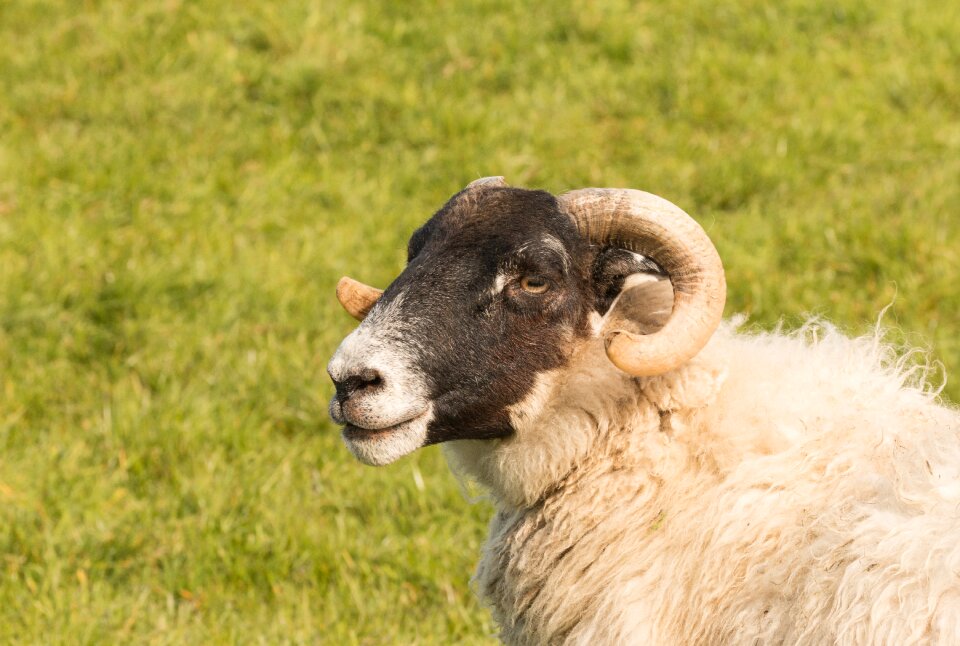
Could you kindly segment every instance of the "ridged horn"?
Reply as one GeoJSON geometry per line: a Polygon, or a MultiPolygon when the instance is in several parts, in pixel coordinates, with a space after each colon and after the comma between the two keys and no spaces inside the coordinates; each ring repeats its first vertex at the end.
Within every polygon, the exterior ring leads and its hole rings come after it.
{"type": "Polygon", "coordinates": [[[336,295],[339,302],[348,313],[357,320],[362,321],[380,297],[383,291],[367,285],[345,276],[338,281],[336,288],[336,295]]]}
{"type": "Polygon", "coordinates": [[[582,235],[596,244],[618,246],[651,258],[669,275],[674,291],[674,303],[671,315],[660,330],[646,336],[618,327],[600,332],[604,337],[607,356],[617,367],[634,376],[650,376],[664,373],[682,365],[701,350],[720,323],[725,302],[726,287],[722,262],[716,249],[701,226],[676,205],[655,195],[638,190],[590,188],[568,192],[558,198],[562,206],[574,221],[582,235]]]}

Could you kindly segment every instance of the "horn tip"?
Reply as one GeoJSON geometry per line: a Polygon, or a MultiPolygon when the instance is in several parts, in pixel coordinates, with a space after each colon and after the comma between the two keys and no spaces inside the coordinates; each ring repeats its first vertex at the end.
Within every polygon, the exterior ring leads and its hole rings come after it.
{"type": "Polygon", "coordinates": [[[346,311],[357,320],[363,320],[383,291],[359,282],[347,276],[342,276],[338,282],[336,288],[336,297],[346,311]]]}
{"type": "Polygon", "coordinates": [[[508,186],[505,180],[504,176],[487,176],[471,181],[466,188],[489,187],[504,187],[508,186]]]}
{"type": "Polygon", "coordinates": [[[661,357],[652,357],[642,356],[636,351],[638,336],[625,330],[612,330],[604,336],[604,343],[606,356],[617,368],[633,377],[650,377],[659,375],[674,369],[683,362],[674,360],[668,361],[661,357]]]}

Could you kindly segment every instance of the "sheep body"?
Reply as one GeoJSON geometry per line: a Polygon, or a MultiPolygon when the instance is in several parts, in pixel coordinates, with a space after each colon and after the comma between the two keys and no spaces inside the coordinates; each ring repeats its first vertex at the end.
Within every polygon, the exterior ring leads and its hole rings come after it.
{"type": "Polygon", "coordinates": [[[516,435],[494,442],[465,440],[444,445],[453,469],[488,486],[497,507],[474,581],[501,627],[501,638],[509,644],[776,644],[874,644],[955,643],[960,636],[960,414],[939,402],[924,370],[899,357],[879,334],[851,340],[830,327],[811,324],[796,333],[743,334],[726,324],[697,357],[677,370],[657,377],[632,378],[610,366],[599,339],[582,346],[566,368],[542,375],[531,396],[511,411],[516,435]]]}

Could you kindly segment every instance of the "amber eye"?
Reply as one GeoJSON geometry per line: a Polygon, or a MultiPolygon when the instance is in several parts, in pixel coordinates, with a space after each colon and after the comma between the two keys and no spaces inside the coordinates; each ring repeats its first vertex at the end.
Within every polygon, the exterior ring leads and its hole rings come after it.
{"type": "Polygon", "coordinates": [[[539,276],[524,276],[520,282],[521,288],[525,291],[532,294],[541,294],[547,291],[549,284],[547,280],[539,276]]]}

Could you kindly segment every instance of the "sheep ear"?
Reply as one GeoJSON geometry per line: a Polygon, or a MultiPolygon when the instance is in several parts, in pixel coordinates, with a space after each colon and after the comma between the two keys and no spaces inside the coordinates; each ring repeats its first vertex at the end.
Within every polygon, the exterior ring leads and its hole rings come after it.
{"type": "Polygon", "coordinates": [[[660,329],[665,325],[673,310],[674,300],[674,291],[670,280],[663,275],[640,273],[626,277],[622,290],[604,317],[604,328],[608,329],[611,324],[638,334],[650,334],[660,329]]]}
{"type": "Polygon", "coordinates": [[[604,315],[609,311],[611,306],[624,289],[628,279],[635,276],[632,285],[639,284],[639,276],[663,276],[662,272],[656,264],[643,256],[621,248],[613,247],[600,248],[593,262],[592,275],[592,281],[595,295],[594,308],[599,314],[604,315]]]}

